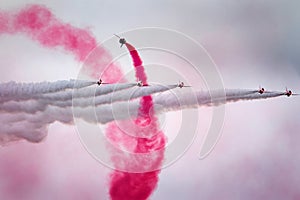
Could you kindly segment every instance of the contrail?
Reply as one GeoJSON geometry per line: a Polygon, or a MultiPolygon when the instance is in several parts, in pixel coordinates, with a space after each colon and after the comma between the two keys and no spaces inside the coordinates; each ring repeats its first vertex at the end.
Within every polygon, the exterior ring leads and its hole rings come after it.
{"type": "Polygon", "coordinates": [[[90,81],[76,80],[73,79],[69,80],[65,80],[53,82],[30,83],[17,83],[13,81],[6,83],[4,83],[0,84],[0,101],[2,102],[11,100],[19,98],[20,99],[29,99],[33,97],[34,96],[36,96],[48,93],[54,93],[62,91],[69,89],[78,89],[87,87],[93,85],[97,84],[96,83],[95,81],[90,81]]]}
{"type": "MultiPolygon", "coordinates": [[[[225,91],[225,97],[224,94],[224,90],[217,90],[209,92],[198,91],[196,92],[186,92],[178,93],[174,94],[169,92],[162,93],[153,96],[154,105],[155,113],[159,114],[170,111],[174,111],[191,108],[197,108],[203,106],[208,107],[212,106],[216,106],[232,102],[263,99],[273,98],[285,95],[285,93],[281,92],[268,92],[261,94],[252,90],[240,90],[238,89],[234,90],[230,89],[225,91]]],[[[138,112],[139,105],[138,100],[128,102],[117,102],[117,103],[100,106],[95,108],[95,112],[97,113],[99,122],[104,124],[114,120],[122,120],[132,116],[136,116],[138,112]],[[105,117],[101,117],[101,113],[105,111],[105,117]]]]}
{"type": "MultiPolygon", "coordinates": [[[[47,134],[47,129],[48,125],[56,121],[67,124],[74,124],[73,113],[76,117],[91,123],[100,123],[104,124],[116,120],[124,120],[132,116],[137,116],[140,105],[139,98],[131,101],[121,101],[110,104],[99,105],[97,106],[92,105],[85,107],[60,107],[49,105],[42,111],[32,112],[39,108],[33,106],[31,101],[26,102],[14,102],[14,105],[11,105],[10,112],[0,109],[0,121],[1,125],[0,132],[0,141],[3,145],[8,142],[21,139],[25,139],[31,142],[40,142],[47,134]],[[97,115],[97,120],[95,117],[95,112],[97,115]]],[[[264,99],[277,97],[286,95],[284,92],[268,92],[261,94],[254,90],[225,90],[225,97],[223,90],[207,92],[202,91],[194,92],[188,92],[172,93],[168,91],[154,95],[153,96],[154,107],[157,114],[189,108],[196,108],[202,106],[216,106],[227,103],[241,101],[264,99]]]]}
{"type": "Polygon", "coordinates": [[[93,96],[97,96],[104,95],[110,93],[116,92],[121,90],[128,89],[132,87],[136,86],[136,83],[118,83],[114,84],[106,84],[99,86],[98,86],[95,88],[86,88],[76,91],[70,91],[64,92],[58,95],[56,94],[45,94],[39,98],[46,99],[55,100],[59,100],[63,101],[70,100],[76,98],[84,98],[93,96]]]}
{"type": "Polygon", "coordinates": [[[73,102],[73,106],[76,106],[85,107],[89,105],[93,104],[97,106],[102,104],[106,104],[113,103],[119,101],[127,101],[141,97],[157,93],[164,92],[168,90],[173,89],[177,87],[176,85],[170,85],[166,86],[160,85],[155,85],[153,86],[141,87],[125,90],[123,90],[119,92],[109,93],[109,94],[97,97],[94,99],[88,99],[93,101],[89,102],[91,101],[83,101],[79,99],[74,99],[73,102]]]}
{"type": "Polygon", "coordinates": [[[71,100],[75,98],[82,98],[98,96],[107,94],[130,88],[136,86],[136,83],[127,83],[105,84],[100,86],[88,87],[97,83],[96,82],[86,81],[79,81],[71,80],[69,81],[65,80],[63,81],[52,82],[32,83],[17,83],[13,82],[3,83],[0,84],[0,101],[1,103],[9,101],[20,101],[38,99],[42,99],[50,101],[64,101],[71,100]]]}
{"type": "Polygon", "coordinates": [[[163,106],[155,110],[159,113],[168,111],[177,110],[188,108],[196,108],[200,106],[216,106],[227,103],[245,100],[252,100],[272,98],[284,95],[286,94],[282,92],[268,92],[260,94],[255,90],[251,90],[229,89],[224,90],[216,90],[208,92],[202,91],[187,93],[187,92],[175,95],[170,93],[166,94],[161,94],[153,99],[155,103],[163,106]]]}
{"type": "MultiPolygon", "coordinates": [[[[50,95],[49,94],[40,96],[33,95],[30,99],[27,95],[25,101],[21,101],[22,95],[13,96],[10,101],[0,104],[0,112],[11,112],[9,113],[23,112],[32,114],[43,111],[49,106],[64,107],[79,107],[98,106],[102,104],[108,104],[113,103],[119,101],[129,101],[144,96],[166,91],[178,87],[175,85],[170,85],[166,86],[160,85],[153,85],[145,87],[141,87],[131,88],[133,84],[120,84],[122,86],[118,87],[119,84],[112,84],[111,86],[106,86],[104,91],[105,93],[98,93],[103,94],[98,96],[94,96],[96,93],[94,89],[94,93],[90,90],[74,90],[72,94],[70,91],[54,93],[50,95]],[[119,89],[114,91],[114,88],[119,89]],[[124,90],[125,87],[128,90],[124,90]],[[106,92],[111,92],[106,94],[106,92]]],[[[101,90],[97,90],[97,93],[101,90]]],[[[101,89],[100,87],[97,88],[101,89]]]]}

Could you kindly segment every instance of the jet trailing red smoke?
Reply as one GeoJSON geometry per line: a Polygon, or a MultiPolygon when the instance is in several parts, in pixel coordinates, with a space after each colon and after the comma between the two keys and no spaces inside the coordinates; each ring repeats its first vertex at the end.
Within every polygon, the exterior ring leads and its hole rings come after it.
{"type": "MultiPolygon", "coordinates": [[[[122,125],[122,127],[127,127],[127,130],[121,130],[116,123],[112,123],[107,130],[107,135],[110,135],[110,139],[114,141],[114,143],[119,143],[120,138],[122,138],[123,147],[127,147],[127,151],[131,149],[132,153],[147,153],[163,149],[166,143],[166,139],[162,131],[160,131],[158,121],[153,110],[153,101],[151,96],[145,96],[140,99],[140,103],[138,113],[132,125],[137,127],[122,125]],[[149,137],[139,137],[141,132],[146,133],[149,137]],[[131,148],[133,144],[135,148],[131,148]]],[[[110,193],[111,199],[122,200],[132,199],[141,200],[147,199],[152,194],[156,187],[159,178],[158,177],[160,170],[157,170],[149,172],[141,173],[136,173],[116,171],[111,174],[110,193]]],[[[126,47],[130,53],[135,71],[136,79],[142,81],[143,85],[148,85],[145,70],[137,50],[130,44],[126,42],[126,47]]],[[[149,157],[148,160],[141,160],[136,164],[141,166],[141,168],[147,165],[155,163],[156,170],[162,163],[164,156],[162,151],[158,151],[160,153],[154,157],[149,157]]],[[[126,157],[119,156],[116,160],[117,164],[126,160],[131,161],[126,157]]],[[[129,123],[128,121],[123,123],[129,123]]]]}

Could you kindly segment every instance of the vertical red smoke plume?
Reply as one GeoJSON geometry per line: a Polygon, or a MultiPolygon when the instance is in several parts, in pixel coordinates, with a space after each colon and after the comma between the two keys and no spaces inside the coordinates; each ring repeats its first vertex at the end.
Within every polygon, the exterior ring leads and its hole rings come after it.
{"type": "MultiPolygon", "coordinates": [[[[127,128],[126,132],[122,130],[114,123],[110,124],[107,130],[107,134],[111,140],[120,145],[120,139],[122,143],[122,147],[128,150],[132,149],[133,153],[147,153],[162,149],[165,145],[165,136],[159,129],[158,121],[152,109],[153,105],[152,97],[150,96],[141,97],[138,115],[134,122],[134,127],[130,127],[126,126],[127,128]],[[147,138],[138,137],[143,131],[143,135],[148,135],[147,138]],[[128,131],[130,135],[134,134],[136,137],[127,135],[128,131]],[[134,148],[131,146],[134,145],[134,148]]],[[[127,200],[131,199],[140,200],[144,200],[149,197],[157,186],[159,170],[143,173],[134,173],[115,171],[111,176],[110,197],[114,200],[127,200]]],[[[142,61],[136,49],[128,43],[125,44],[128,49],[132,58],[135,69],[137,79],[142,81],[147,86],[147,77],[142,64],[142,61]]],[[[164,155],[160,153],[153,158],[149,158],[151,162],[156,163],[157,169],[161,165],[164,155]]],[[[148,164],[149,160],[138,160],[137,165],[143,166],[148,164]]],[[[115,164],[121,163],[129,158],[118,157],[115,164]]],[[[136,162],[133,159],[132,162],[136,162]]]]}

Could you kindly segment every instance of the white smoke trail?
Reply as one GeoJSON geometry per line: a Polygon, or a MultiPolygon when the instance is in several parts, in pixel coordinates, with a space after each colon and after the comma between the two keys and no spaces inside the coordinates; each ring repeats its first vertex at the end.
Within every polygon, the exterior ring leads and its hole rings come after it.
{"type": "MultiPolygon", "coordinates": [[[[55,93],[50,96],[33,96],[32,98],[25,101],[20,101],[18,97],[16,100],[18,101],[12,101],[5,102],[0,105],[0,112],[8,112],[10,113],[23,112],[32,114],[43,111],[49,106],[64,107],[81,107],[98,106],[103,104],[107,104],[119,101],[128,101],[144,96],[166,91],[178,87],[175,85],[166,86],[158,85],[153,85],[153,86],[129,88],[127,85],[128,90],[118,90],[116,91],[112,90],[112,86],[110,87],[113,92],[94,97],[95,91],[93,94],[89,89],[87,93],[85,90],[74,90],[73,95],[74,99],[70,99],[70,95],[65,95],[62,93],[55,93]],[[92,96],[86,96],[86,98],[74,98],[77,97],[82,97],[82,93],[83,95],[89,94],[92,96]],[[47,97],[51,97],[48,100],[47,97]]],[[[118,89],[125,88],[123,87],[118,87],[118,89]]]]}
{"type": "MultiPolygon", "coordinates": [[[[170,93],[170,92],[161,93],[153,96],[153,99],[156,113],[159,114],[170,111],[175,111],[190,108],[197,108],[203,106],[216,106],[232,102],[247,100],[252,100],[272,98],[281,96],[286,94],[282,92],[267,92],[260,95],[257,90],[228,90],[222,91],[215,90],[217,91],[205,92],[202,91],[194,92],[170,93]]],[[[118,102],[113,104],[109,104],[101,106],[95,108],[95,112],[97,115],[98,123],[102,123],[104,124],[114,120],[120,120],[127,119],[132,116],[136,116],[139,105],[139,100],[128,102],[118,102]],[[101,117],[103,112],[105,112],[105,117],[101,117]]],[[[78,117],[84,118],[79,112],[74,115],[78,117]]]]}
{"type": "Polygon", "coordinates": [[[6,83],[4,83],[0,84],[0,102],[4,102],[6,101],[20,99],[25,100],[26,98],[30,99],[34,96],[43,94],[48,93],[53,93],[66,90],[69,89],[78,89],[87,87],[96,84],[96,82],[92,81],[76,80],[73,79],[69,80],[65,80],[53,82],[30,83],[17,83],[13,81],[6,83]]]}
{"type": "MultiPolygon", "coordinates": [[[[139,87],[131,88],[136,84],[115,84],[114,88],[120,88],[116,93],[111,85],[104,85],[91,92],[90,88],[78,88],[74,93],[76,97],[73,100],[73,106],[70,97],[70,91],[63,91],[60,87],[43,89],[18,89],[15,85],[12,94],[9,90],[1,91],[1,94],[7,94],[12,100],[0,104],[0,120],[1,124],[0,133],[0,142],[4,144],[10,141],[25,139],[31,142],[40,142],[47,134],[47,129],[48,125],[56,121],[61,123],[70,124],[74,123],[73,113],[75,117],[91,123],[100,123],[104,124],[114,120],[118,120],[127,119],[132,116],[136,116],[139,106],[139,97],[156,93],[160,94],[153,95],[153,99],[156,113],[158,114],[169,111],[190,108],[196,108],[200,106],[215,106],[226,103],[244,100],[265,99],[286,95],[282,92],[267,92],[260,95],[257,90],[225,90],[225,97],[224,91],[198,92],[189,91],[187,93],[185,89],[178,89],[178,93],[172,93],[168,90],[175,88],[175,85],[169,86],[160,86],[156,85],[147,87],[139,87]],[[33,93],[38,95],[34,95],[29,99],[24,101],[19,99],[20,95],[28,96],[33,93]],[[94,103],[90,104],[90,99],[94,99],[94,103]],[[99,95],[94,98],[90,96],[95,94],[99,95]]],[[[37,86],[30,85],[30,88],[37,88],[37,86]]],[[[24,84],[19,86],[24,88],[24,84]]]]}
{"type": "Polygon", "coordinates": [[[88,99],[88,101],[80,99],[73,99],[73,106],[86,107],[90,105],[94,105],[97,106],[99,105],[113,103],[119,101],[124,101],[126,102],[135,99],[139,97],[146,96],[157,93],[164,92],[168,90],[173,89],[177,87],[177,85],[170,85],[166,86],[160,85],[152,85],[154,86],[140,87],[134,88],[126,90],[123,90],[119,92],[115,92],[107,94],[108,95],[99,96],[94,99],[88,99]]]}
{"type": "Polygon", "coordinates": [[[60,92],[61,93],[48,94],[44,94],[40,96],[36,96],[41,99],[54,100],[62,101],[71,100],[75,98],[84,98],[93,96],[97,96],[104,95],[110,93],[115,92],[126,89],[136,86],[136,83],[119,83],[115,84],[106,84],[99,86],[95,88],[83,88],[77,91],[72,90],[60,92]]]}
{"type": "Polygon", "coordinates": [[[160,112],[164,112],[174,110],[178,110],[188,108],[196,108],[200,106],[217,106],[222,104],[244,100],[250,100],[263,99],[272,98],[284,95],[286,94],[282,92],[266,92],[260,95],[257,90],[246,90],[232,89],[228,89],[224,91],[218,91],[218,90],[207,92],[201,91],[189,94],[185,93],[179,94],[173,95],[175,94],[162,94],[153,99],[155,103],[163,106],[159,109],[155,111],[160,112]]]}

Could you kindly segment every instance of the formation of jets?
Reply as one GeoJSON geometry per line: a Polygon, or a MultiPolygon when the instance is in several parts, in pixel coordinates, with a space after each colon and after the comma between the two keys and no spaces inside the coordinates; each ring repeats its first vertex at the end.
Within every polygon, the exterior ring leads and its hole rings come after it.
{"type": "MultiPolygon", "coordinates": [[[[300,95],[300,94],[293,94],[291,90],[288,90],[286,87],[286,92],[285,90],[284,95],[287,95],[285,96],[289,97],[293,95],[300,95]]],[[[140,80],[139,80],[136,82],[136,86],[141,87],[147,86],[149,85],[143,84],[144,83],[140,80]]],[[[192,87],[190,86],[185,86],[184,82],[180,81],[179,82],[177,85],[177,87],[181,88],[186,87],[192,87]]],[[[263,87],[259,87],[258,91],[256,91],[260,94],[262,94],[266,92],[264,88],[263,87]]],[[[105,84],[111,84],[109,83],[104,83],[101,78],[96,82],[100,87],[100,85],[105,84]]]]}
{"type": "MultiPolygon", "coordinates": [[[[286,87],[286,92],[285,90],[284,95],[287,95],[285,96],[290,97],[292,95],[300,95],[298,94],[293,94],[291,90],[288,90],[286,87]]],[[[258,93],[261,94],[265,93],[265,89],[263,87],[259,87],[258,93]]]]}
{"type": "MultiPolygon", "coordinates": [[[[285,96],[289,97],[293,95],[300,95],[300,94],[293,94],[291,90],[288,90],[286,87],[286,92],[285,90],[284,95],[287,95],[285,96]]],[[[136,82],[136,86],[141,87],[142,87],[149,86],[145,84],[140,80],[139,80],[136,82]]],[[[179,82],[177,85],[177,87],[181,88],[186,87],[192,87],[190,86],[185,86],[184,82],[180,81],[179,82]]],[[[256,91],[260,94],[262,94],[266,92],[264,88],[262,87],[258,87],[260,88],[256,91]]],[[[100,85],[105,84],[111,84],[109,83],[104,83],[101,78],[96,82],[100,87],[100,85]]]]}
{"type": "MultiPolygon", "coordinates": [[[[114,34],[115,36],[119,38],[119,43],[121,44],[120,48],[121,47],[125,44],[126,44],[126,42],[125,38],[123,38],[118,35],[114,34]]],[[[288,90],[286,87],[286,91],[283,93],[288,97],[290,97],[292,95],[300,95],[300,94],[293,94],[291,90],[288,90]]],[[[140,87],[149,86],[145,84],[140,80],[139,80],[136,82],[136,86],[140,87]]],[[[190,86],[185,86],[184,82],[180,81],[179,82],[177,85],[177,87],[181,88],[186,87],[192,87],[190,86]]],[[[259,86],[259,88],[257,92],[260,94],[264,94],[266,92],[264,88],[259,86]]],[[[100,85],[105,84],[110,84],[108,83],[103,83],[102,79],[101,78],[96,82],[100,87],[100,85]]]]}
{"type": "MultiPolygon", "coordinates": [[[[136,83],[136,86],[141,87],[142,87],[149,86],[145,84],[140,80],[139,79],[136,83]]],[[[177,86],[177,87],[181,88],[186,87],[192,87],[190,86],[186,86],[185,87],[184,82],[183,83],[182,81],[178,83],[177,86]]],[[[99,86],[103,84],[111,84],[109,83],[104,83],[101,78],[96,82],[98,84],[96,85],[100,85],[99,86]]]]}

